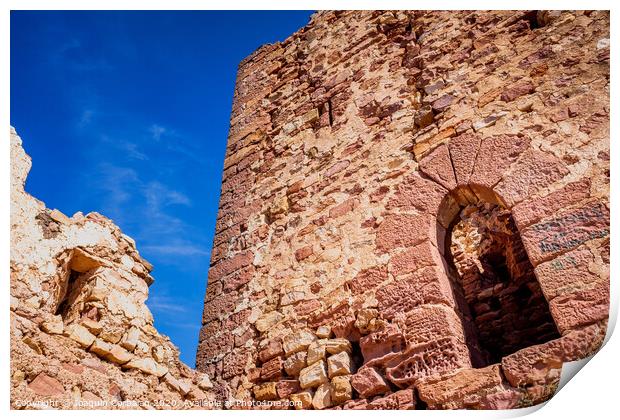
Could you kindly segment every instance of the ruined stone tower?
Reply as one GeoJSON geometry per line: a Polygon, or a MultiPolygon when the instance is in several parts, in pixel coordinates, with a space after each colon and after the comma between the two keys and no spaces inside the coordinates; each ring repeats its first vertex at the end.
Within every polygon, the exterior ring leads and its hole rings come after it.
{"type": "Polygon", "coordinates": [[[218,217],[197,357],[197,369],[210,374],[220,399],[293,401],[307,408],[510,408],[534,404],[552,396],[562,362],[582,358],[598,349],[605,334],[609,297],[609,12],[359,12],[318,12],[308,25],[283,42],[262,47],[239,65],[218,217]]]}
{"type": "Polygon", "coordinates": [[[26,192],[24,187],[31,165],[31,160],[22,147],[22,140],[11,126],[11,187],[10,322],[10,401],[12,409],[155,409],[210,408],[209,401],[214,400],[208,376],[191,369],[179,360],[179,352],[172,342],[155,329],[152,315],[145,303],[153,279],[149,273],[153,267],[139,254],[133,239],[126,235],[109,219],[97,213],[83,214],[79,212],[70,217],[57,210],[48,209],[44,204],[26,192]]]}

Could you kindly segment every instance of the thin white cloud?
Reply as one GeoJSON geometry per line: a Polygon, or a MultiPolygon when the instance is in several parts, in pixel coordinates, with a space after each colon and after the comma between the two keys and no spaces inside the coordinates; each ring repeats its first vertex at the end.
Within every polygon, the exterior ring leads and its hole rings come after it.
{"type": "Polygon", "coordinates": [[[149,308],[153,311],[162,311],[179,313],[183,313],[187,312],[187,307],[184,305],[179,303],[173,299],[165,295],[159,294],[160,295],[150,296],[146,303],[149,308]]]}
{"type": "Polygon", "coordinates": [[[141,247],[145,253],[149,253],[157,254],[161,256],[209,256],[211,251],[191,243],[184,243],[182,244],[151,245],[146,245],[141,247]]]}
{"type": "Polygon", "coordinates": [[[149,132],[151,133],[153,139],[157,141],[159,141],[161,138],[166,132],[166,128],[156,124],[154,124],[149,128],[149,132]]]}

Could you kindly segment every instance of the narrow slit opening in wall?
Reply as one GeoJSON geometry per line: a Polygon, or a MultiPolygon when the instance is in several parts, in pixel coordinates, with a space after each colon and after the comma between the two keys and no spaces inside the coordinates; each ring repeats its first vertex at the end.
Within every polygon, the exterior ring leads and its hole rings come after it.
{"type": "Polygon", "coordinates": [[[333,126],[333,120],[334,120],[333,116],[332,103],[331,98],[327,100],[326,105],[328,116],[329,121],[329,125],[330,127],[333,126]]]}
{"type": "Polygon", "coordinates": [[[549,310],[548,304],[537,280],[510,211],[498,204],[480,201],[474,204],[462,205],[446,232],[446,247],[444,253],[447,260],[456,302],[462,319],[466,339],[473,367],[481,367],[500,362],[501,358],[529,346],[544,343],[560,336],[549,310]]]}
{"type": "Polygon", "coordinates": [[[78,278],[83,273],[70,269],[66,281],[65,291],[63,296],[59,300],[55,314],[57,315],[61,315],[62,318],[65,319],[69,310],[69,306],[70,304],[69,300],[74,289],[77,283],[78,278]]]}

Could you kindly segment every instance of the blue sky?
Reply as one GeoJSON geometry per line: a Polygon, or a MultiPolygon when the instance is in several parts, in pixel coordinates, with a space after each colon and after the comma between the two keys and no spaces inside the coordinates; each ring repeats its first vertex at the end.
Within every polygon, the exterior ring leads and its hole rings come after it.
{"type": "Polygon", "coordinates": [[[25,189],[50,206],[71,215],[78,211],[97,211],[113,219],[123,231],[135,239],[140,253],[155,266],[148,304],[154,314],[156,327],[180,347],[182,360],[193,367],[220,190],[221,174],[237,66],[239,62],[262,44],[281,41],[308,22],[311,11],[176,12],[12,12],[11,16],[11,99],[10,120],[24,141],[24,146],[34,163],[25,189]]]}

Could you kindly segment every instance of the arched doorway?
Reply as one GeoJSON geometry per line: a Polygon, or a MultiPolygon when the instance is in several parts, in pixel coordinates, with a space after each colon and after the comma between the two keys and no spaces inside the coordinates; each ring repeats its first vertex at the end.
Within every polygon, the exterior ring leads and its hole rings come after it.
{"type": "Polygon", "coordinates": [[[502,206],[490,190],[480,194],[474,194],[462,188],[452,192],[443,202],[451,209],[449,217],[451,221],[445,231],[444,252],[449,277],[456,296],[457,309],[460,313],[473,367],[481,367],[500,362],[501,358],[523,348],[552,340],[560,336],[519,234],[509,210],[502,206]]]}

